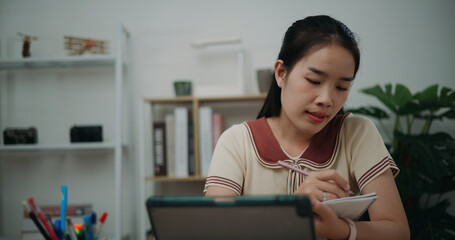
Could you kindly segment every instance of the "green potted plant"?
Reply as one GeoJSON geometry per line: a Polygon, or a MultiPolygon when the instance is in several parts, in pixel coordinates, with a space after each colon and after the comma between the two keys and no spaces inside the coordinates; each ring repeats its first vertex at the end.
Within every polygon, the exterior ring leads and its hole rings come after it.
{"type": "MultiPolygon", "coordinates": [[[[439,90],[439,85],[432,85],[422,91],[412,94],[408,88],[401,84],[386,84],[383,88],[378,85],[369,88],[361,89],[362,93],[375,97],[384,105],[385,109],[380,107],[368,106],[347,110],[347,111],[368,116],[378,120],[380,127],[385,128],[384,121],[390,118],[394,121],[392,135],[384,138],[391,154],[401,171],[396,180],[408,219],[411,230],[412,239],[455,239],[455,217],[448,212],[450,201],[442,198],[443,194],[455,190],[455,139],[449,134],[443,131],[435,132],[430,130],[436,121],[455,120],[455,90],[445,87],[439,90]]],[[[391,132],[386,129],[382,129],[386,132],[391,132]]]]}

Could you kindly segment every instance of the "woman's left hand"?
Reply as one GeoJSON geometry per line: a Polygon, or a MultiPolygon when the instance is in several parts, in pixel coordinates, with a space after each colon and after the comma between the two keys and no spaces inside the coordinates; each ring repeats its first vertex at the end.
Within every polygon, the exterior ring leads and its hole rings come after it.
{"type": "Polygon", "coordinates": [[[312,206],[313,210],[314,218],[314,223],[316,234],[316,236],[331,239],[348,239],[350,232],[350,228],[347,222],[337,217],[336,213],[332,209],[326,205],[322,204],[320,201],[313,197],[311,197],[312,206]]]}

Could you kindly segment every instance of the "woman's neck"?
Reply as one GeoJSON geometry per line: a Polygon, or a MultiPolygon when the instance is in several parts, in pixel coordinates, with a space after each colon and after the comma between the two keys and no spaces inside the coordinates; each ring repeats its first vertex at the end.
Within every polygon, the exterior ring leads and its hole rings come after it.
{"type": "Polygon", "coordinates": [[[300,132],[288,119],[281,117],[271,117],[266,119],[275,137],[281,146],[286,152],[292,156],[296,156],[304,151],[310,143],[313,136],[306,133],[300,132]]]}

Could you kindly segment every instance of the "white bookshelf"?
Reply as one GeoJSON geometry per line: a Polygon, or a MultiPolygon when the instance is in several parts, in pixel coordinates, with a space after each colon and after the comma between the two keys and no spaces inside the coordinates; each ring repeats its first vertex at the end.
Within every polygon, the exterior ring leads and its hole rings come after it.
{"type": "MultiPolygon", "coordinates": [[[[62,151],[66,154],[71,154],[83,151],[113,151],[114,173],[114,194],[115,198],[110,201],[115,201],[115,219],[110,216],[110,221],[114,222],[114,228],[113,239],[122,239],[124,235],[122,232],[122,197],[122,162],[125,155],[124,153],[129,147],[127,143],[131,140],[131,136],[123,136],[125,127],[130,128],[131,121],[127,124],[124,123],[124,115],[128,116],[130,114],[124,114],[124,94],[129,92],[123,89],[126,81],[124,72],[124,68],[127,67],[127,60],[125,56],[125,47],[130,35],[127,29],[120,23],[117,28],[114,54],[53,57],[40,58],[35,57],[16,59],[0,59],[0,73],[2,73],[0,80],[4,83],[15,81],[15,72],[24,72],[32,70],[40,70],[53,72],[57,69],[62,68],[79,71],[82,66],[85,69],[90,67],[105,66],[112,67],[104,70],[114,72],[114,78],[112,82],[114,91],[115,99],[112,103],[114,107],[114,115],[111,119],[113,128],[112,139],[106,142],[86,143],[57,143],[47,142],[35,144],[6,145],[0,144],[0,160],[7,159],[10,154],[35,154],[56,151],[62,151]]],[[[8,108],[8,102],[4,101],[0,106],[0,125],[2,132],[8,123],[2,122],[2,119],[6,119],[8,108]]],[[[2,85],[0,81],[0,90],[5,93],[5,89],[1,89],[2,85]]],[[[0,100],[4,100],[4,96],[1,96],[0,100]]],[[[26,80],[35,81],[31,78],[26,80]]],[[[0,226],[2,223],[0,215],[0,226]]]]}

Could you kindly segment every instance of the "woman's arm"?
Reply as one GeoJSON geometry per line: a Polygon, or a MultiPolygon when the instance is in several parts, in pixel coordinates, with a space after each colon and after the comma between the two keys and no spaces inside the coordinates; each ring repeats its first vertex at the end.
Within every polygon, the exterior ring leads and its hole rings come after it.
{"type": "Polygon", "coordinates": [[[363,188],[362,194],[365,194],[373,192],[377,193],[378,197],[374,203],[368,210],[370,221],[360,221],[356,222],[358,239],[410,239],[410,231],[403,205],[391,171],[387,170],[372,181],[363,188]]]}
{"type": "MultiPolygon", "coordinates": [[[[378,197],[368,210],[370,221],[355,221],[357,232],[357,239],[410,239],[410,232],[406,217],[397,188],[396,187],[393,176],[389,169],[376,178],[363,188],[362,194],[376,192],[378,197]]],[[[312,197],[313,206],[313,210],[315,214],[315,226],[317,235],[321,237],[327,237],[333,239],[346,239],[346,230],[349,230],[347,223],[335,216],[334,212],[327,206],[318,201],[316,198],[312,197]]]]}
{"type": "Polygon", "coordinates": [[[205,196],[237,196],[237,194],[233,191],[229,189],[217,186],[209,186],[206,191],[205,196]]]}

